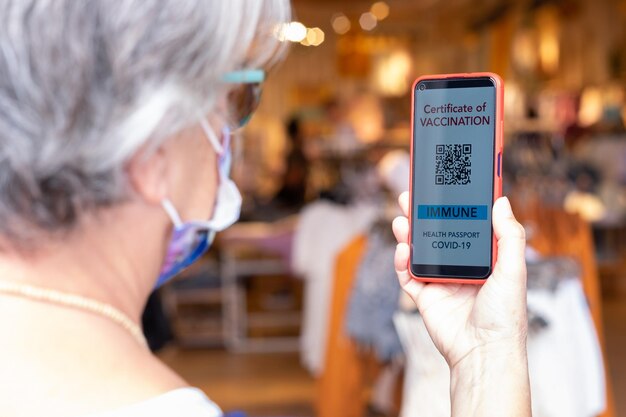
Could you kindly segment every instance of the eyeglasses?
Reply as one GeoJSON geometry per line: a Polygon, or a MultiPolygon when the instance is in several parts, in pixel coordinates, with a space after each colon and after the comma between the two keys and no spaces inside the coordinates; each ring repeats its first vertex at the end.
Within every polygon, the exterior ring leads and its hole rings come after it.
{"type": "Polygon", "coordinates": [[[243,70],[228,72],[222,78],[222,82],[230,84],[241,84],[229,92],[228,100],[230,104],[230,111],[234,126],[230,126],[234,129],[239,129],[246,125],[259,105],[261,96],[262,89],[261,85],[265,78],[265,71],[257,69],[251,70],[243,70]]]}

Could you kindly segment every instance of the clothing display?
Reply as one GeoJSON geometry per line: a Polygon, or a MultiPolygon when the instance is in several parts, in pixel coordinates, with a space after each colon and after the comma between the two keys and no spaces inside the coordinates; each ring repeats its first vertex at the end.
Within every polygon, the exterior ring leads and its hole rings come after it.
{"type": "Polygon", "coordinates": [[[200,390],[196,388],[182,388],[173,390],[148,400],[144,401],[115,410],[102,413],[93,414],[87,417],[160,417],[183,416],[206,417],[218,417],[223,415],[218,406],[214,403],[200,390]]]}
{"type": "Polygon", "coordinates": [[[402,354],[402,347],[393,323],[393,316],[398,308],[398,301],[401,289],[396,276],[393,262],[396,243],[387,222],[379,227],[375,228],[368,236],[368,245],[366,253],[359,265],[355,282],[348,305],[346,320],[346,332],[360,345],[373,348],[379,360],[384,363],[402,354]]]}
{"type": "Polygon", "coordinates": [[[341,205],[322,200],[309,204],[302,212],[294,235],[292,265],[294,272],[304,278],[305,284],[302,327],[301,332],[301,357],[303,365],[315,375],[319,375],[323,367],[328,329],[333,273],[337,255],[354,237],[367,231],[377,216],[378,210],[376,206],[368,204],[341,205]]]}
{"type": "Polygon", "coordinates": [[[562,256],[558,256],[545,258],[533,251],[532,247],[527,247],[526,255],[527,271],[527,287],[530,293],[545,291],[553,293],[557,290],[562,282],[579,277],[581,273],[580,265],[573,258],[562,256]]]}
{"type": "MultiPolygon", "coordinates": [[[[602,355],[598,339],[580,281],[573,273],[578,271],[571,261],[564,258],[555,258],[528,264],[528,302],[530,329],[528,340],[528,359],[534,417],[593,417],[599,415],[606,407],[606,390],[602,355]]],[[[449,370],[447,365],[433,343],[419,314],[399,313],[393,318],[406,354],[407,362],[401,417],[445,417],[450,416],[449,370]]]]}
{"type": "Polygon", "coordinates": [[[383,367],[369,349],[364,349],[346,332],[347,308],[358,274],[367,250],[372,250],[372,246],[368,244],[368,238],[363,235],[352,240],[337,256],[334,281],[332,291],[330,316],[325,365],[317,383],[316,417],[363,417],[368,409],[370,413],[382,413],[382,415],[394,415],[396,408],[396,388],[401,381],[399,377],[404,369],[403,360],[390,361],[383,367]],[[368,401],[365,392],[372,392],[368,401]],[[370,391],[370,382],[375,380],[370,391]]]}
{"type": "Polygon", "coordinates": [[[451,412],[450,397],[450,378],[448,365],[433,343],[427,331],[421,316],[417,313],[398,312],[394,316],[394,322],[404,349],[406,357],[406,365],[400,417],[449,417],[451,412]]]}
{"type": "Polygon", "coordinates": [[[363,395],[363,388],[365,384],[363,361],[356,343],[345,334],[345,313],[358,266],[366,250],[367,242],[365,236],[358,236],[349,243],[337,256],[331,291],[332,295],[329,308],[330,312],[327,341],[325,348],[326,356],[324,366],[317,381],[316,417],[362,417],[366,406],[366,401],[363,395]]]}
{"type": "Polygon", "coordinates": [[[537,312],[547,321],[547,329],[530,336],[528,344],[529,370],[532,394],[533,417],[589,417],[596,416],[604,410],[606,398],[604,370],[601,351],[580,282],[576,279],[570,279],[562,282],[554,293],[543,291],[529,291],[528,298],[529,309],[537,312]]]}

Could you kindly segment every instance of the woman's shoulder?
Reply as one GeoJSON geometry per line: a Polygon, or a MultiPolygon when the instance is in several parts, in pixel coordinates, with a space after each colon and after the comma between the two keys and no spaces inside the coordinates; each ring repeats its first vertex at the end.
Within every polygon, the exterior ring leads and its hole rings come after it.
{"type": "Polygon", "coordinates": [[[201,390],[196,388],[187,387],[173,390],[141,402],[111,411],[107,412],[90,415],[89,417],[169,417],[175,416],[188,417],[218,417],[223,416],[220,408],[205,395],[201,390]]]}

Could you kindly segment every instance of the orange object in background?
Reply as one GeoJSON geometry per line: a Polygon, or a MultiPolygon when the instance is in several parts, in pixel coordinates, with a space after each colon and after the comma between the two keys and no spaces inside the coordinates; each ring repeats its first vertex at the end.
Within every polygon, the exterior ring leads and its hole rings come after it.
{"type": "Polygon", "coordinates": [[[365,387],[365,370],[364,361],[355,342],[349,338],[345,331],[345,315],[357,269],[365,252],[367,241],[366,236],[361,236],[353,241],[338,255],[335,270],[334,288],[332,294],[330,321],[328,330],[327,349],[324,369],[318,382],[316,407],[317,417],[362,417],[366,408],[365,387]]]}

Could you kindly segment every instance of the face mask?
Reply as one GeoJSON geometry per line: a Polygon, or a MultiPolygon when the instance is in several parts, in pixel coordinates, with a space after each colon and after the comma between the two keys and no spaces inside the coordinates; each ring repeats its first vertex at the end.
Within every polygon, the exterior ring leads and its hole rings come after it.
{"type": "Polygon", "coordinates": [[[240,213],[242,199],[236,185],[229,177],[232,158],[230,147],[230,131],[225,127],[223,134],[224,140],[222,144],[204,118],[201,121],[201,125],[207,137],[219,156],[218,162],[219,182],[213,216],[210,221],[197,221],[183,222],[173,204],[167,198],[162,202],[162,206],[174,224],[174,228],[162,269],[156,284],[156,289],[170,280],[184,269],[194,263],[210,248],[216,233],[225,229],[237,221],[240,213]]]}

